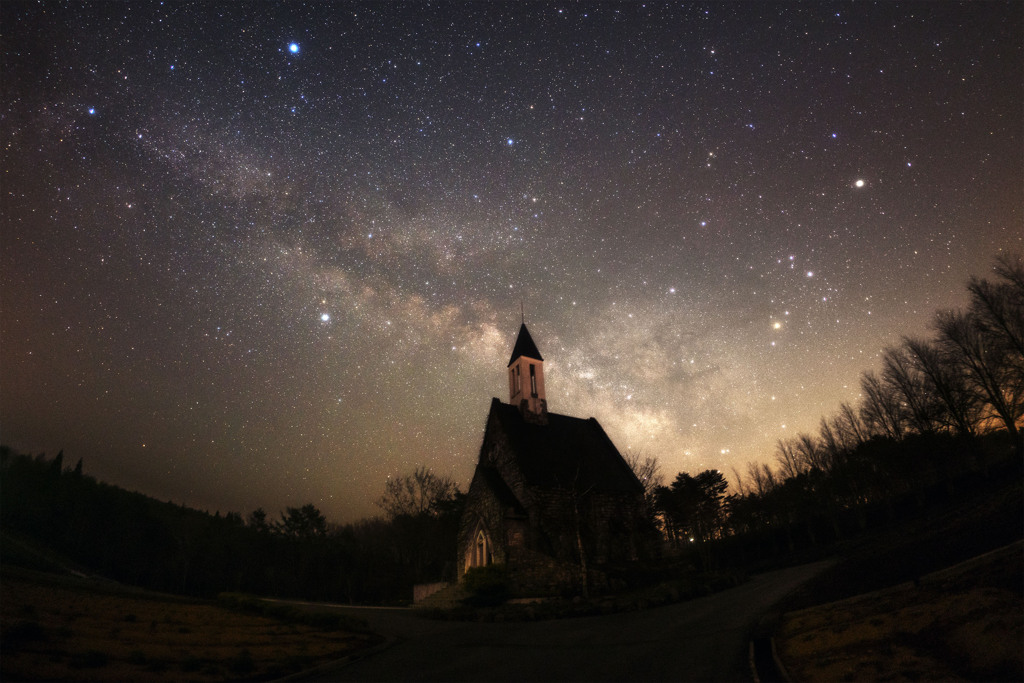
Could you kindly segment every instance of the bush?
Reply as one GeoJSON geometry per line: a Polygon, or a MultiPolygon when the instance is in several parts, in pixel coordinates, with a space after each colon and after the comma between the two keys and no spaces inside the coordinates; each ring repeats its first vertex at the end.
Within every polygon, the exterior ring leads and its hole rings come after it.
{"type": "Polygon", "coordinates": [[[483,567],[477,567],[467,570],[462,580],[463,586],[469,594],[462,603],[476,607],[498,606],[508,599],[510,592],[506,573],[503,565],[490,565],[483,567]]]}

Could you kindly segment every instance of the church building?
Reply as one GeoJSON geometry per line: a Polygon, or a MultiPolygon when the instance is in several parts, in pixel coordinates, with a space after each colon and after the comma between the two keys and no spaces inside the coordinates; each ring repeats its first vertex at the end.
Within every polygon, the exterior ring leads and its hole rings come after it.
{"type": "Polygon", "coordinates": [[[605,579],[602,566],[636,560],[646,552],[647,526],[642,485],[597,421],[548,412],[542,357],[525,324],[521,325],[508,365],[509,403],[492,399],[476,470],[468,491],[459,534],[459,578],[470,568],[495,564],[503,565],[513,589],[520,594],[551,594],[585,586],[600,586],[605,579]]]}

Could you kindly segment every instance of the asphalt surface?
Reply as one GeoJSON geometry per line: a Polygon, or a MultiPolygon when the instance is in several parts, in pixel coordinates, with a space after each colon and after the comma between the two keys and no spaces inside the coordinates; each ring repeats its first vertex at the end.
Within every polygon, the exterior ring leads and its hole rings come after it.
{"type": "Polygon", "coordinates": [[[422,619],[407,609],[331,607],[367,620],[372,630],[388,638],[387,644],[360,658],[324,667],[300,677],[308,681],[750,681],[749,641],[755,627],[779,600],[826,567],[827,561],[760,574],[739,587],[694,600],[646,610],[609,615],[537,622],[491,623],[451,622],[422,619]]]}

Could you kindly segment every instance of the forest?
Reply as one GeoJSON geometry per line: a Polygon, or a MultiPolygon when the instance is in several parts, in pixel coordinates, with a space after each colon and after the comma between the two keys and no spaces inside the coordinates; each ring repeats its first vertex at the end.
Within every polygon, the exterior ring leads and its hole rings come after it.
{"type": "MultiPolygon", "coordinates": [[[[970,299],[967,309],[935,313],[930,338],[907,337],[882,353],[882,368],[863,372],[859,405],[841,404],[834,414],[822,417],[817,434],[800,434],[778,443],[773,462],[752,462],[729,481],[721,471],[680,472],[665,486],[656,457],[630,462],[645,487],[651,525],[662,533],[661,551],[647,561],[664,566],[688,565],[707,571],[733,566],[749,570],[793,561],[914,515],[929,514],[966,497],[984,495],[1010,482],[1019,493],[1024,451],[1021,432],[1024,409],[1024,263],[1018,255],[997,258],[990,278],[972,278],[967,286],[970,299]]],[[[248,513],[209,514],[102,483],[84,473],[81,459],[70,467],[62,456],[22,454],[0,446],[0,518],[3,562],[34,568],[92,574],[160,591],[200,596],[231,592],[356,604],[407,604],[415,583],[454,579],[457,531],[464,497],[453,481],[423,468],[386,482],[380,501],[382,516],[343,525],[331,525],[313,504],[287,508],[274,518],[261,508],[248,513]]],[[[980,548],[1021,537],[1019,505],[1013,522],[988,526],[977,540],[980,548]]]]}
{"type": "MultiPolygon", "coordinates": [[[[821,417],[817,434],[802,433],[778,442],[773,466],[766,462],[749,462],[745,472],[733,471],[732,493],[724,475],[716,470],[678,474],[668,487],[649,475],[648,499],[669,545],[677,549],[692,544],[704,569],[723,563],[742,563],[811,546],[831,543],[927,509],[937,509],[1009,477],[1019,483],[1024,449],[1021,432],[1024,409],[1024,267],[1020,255],[1004,255],[995,261],[992,279],[972,277],[968,284],[969,304],[965,310],[938,311],[932,319],[932,338],[904,336],[899,345],[882,350],[882,368],[863,372],[860,404],[842,403],[834,414],[821,417]]],[[[1020,537],[1019,522],[1014,529],[988,530],[1009,540],[1020,537]]],[[[644,473],[650,474],[655,468],[648,462],[644,473]]]]}

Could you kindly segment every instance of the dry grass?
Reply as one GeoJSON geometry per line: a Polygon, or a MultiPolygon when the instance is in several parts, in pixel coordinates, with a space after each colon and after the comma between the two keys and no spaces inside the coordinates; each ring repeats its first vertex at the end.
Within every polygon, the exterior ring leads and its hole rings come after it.
{"type": "Polygon", "coordinates": [[[1024,600],[1021,595],[1022,547],[1021,543],[924,578],[916,585],[908,584],[786,614],[778,635],[779,656],[795,681],[1024,680],[1024,600]]]}
{"type": "Polygon", "coordinates": [[[342,631],[325,631],[301,624],[290,624],[260,616],[235,613],[208,603],[144,593],[109,592],[66,581],[55,581],[6,573],[0,583],[0,630],[3,654],[0,665],[3,680],[122,681],[180,681],[267,680],[343,656],[374,643],[374,636],[342,631]]]}

